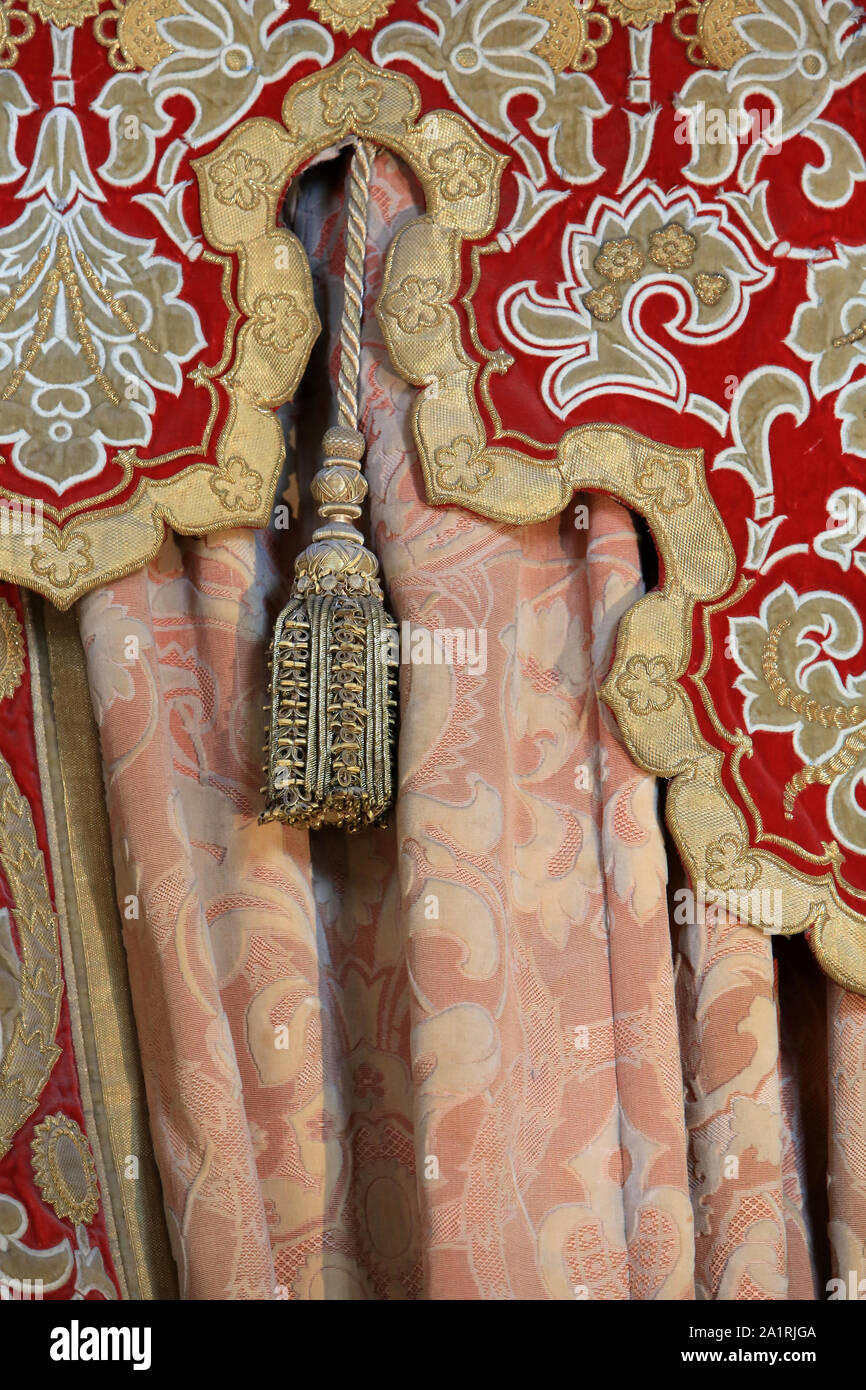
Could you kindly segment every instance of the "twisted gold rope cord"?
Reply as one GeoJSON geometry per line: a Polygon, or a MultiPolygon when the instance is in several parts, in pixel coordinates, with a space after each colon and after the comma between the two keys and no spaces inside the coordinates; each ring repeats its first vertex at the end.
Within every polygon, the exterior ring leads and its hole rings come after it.
{"type": "Polygon", "coordinates": [[[342,425],[357,430],[359,404],[359,383],[361,344],[360,335],[363,306],[364,271],[371,174],[373,166],[374,148],[362,140],[355,146],[351,164],[347,206],[346,250],[344,274],[344,294],[340,338],[340,359],[337,391],[339,420],[342,425]]]}

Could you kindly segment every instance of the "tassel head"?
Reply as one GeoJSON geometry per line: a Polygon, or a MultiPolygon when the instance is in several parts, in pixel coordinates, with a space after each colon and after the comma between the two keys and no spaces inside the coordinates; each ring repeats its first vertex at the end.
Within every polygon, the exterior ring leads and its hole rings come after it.
{"type": "Polygon", "coordinates": [[[277,620],[271,652],[266,801],[262,821],[277,819],[305,827],[340,826],[353,831],[382,821],[393,800],[394,731],[396,708],[397,625],[385,609],[377,561],[353,523],[359,518],[367,484],[359,468],[365,442],[357,431],[341,425],[328,431],[324,441],[325,462],[311,485],[325,525],[314,532],[312,544],[297,558],[290,599],[277,620]]]}

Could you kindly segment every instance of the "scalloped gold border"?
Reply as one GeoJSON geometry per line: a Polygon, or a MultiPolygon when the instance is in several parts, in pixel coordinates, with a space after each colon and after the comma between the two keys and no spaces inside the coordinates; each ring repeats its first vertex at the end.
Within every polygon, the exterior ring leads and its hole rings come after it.
{"type": "MultiPolygon", "coordinates": [[[[255,118],[241,124],[208,156],[196,162],[205,232],[212,244],[239,257],[241,306],[248,314],[256,293],[277,286],[298,297],[306,264],[296,243],[280,277],[264,256],[282,189],[308,158],[354,134],[389,148],[409,165],[425,192],[426,213],[400,229],[389,249],[376,313],[395,369],[419,389],[412,416],[413,433],[430,503],[460,505],[495,520],[524,525],[559,514],[578,489],[612,493],[645,516],[665,562],[665,585],[636,604],[620,623],[615,661],[601,693],[618,718],[626,744],[640,767],[671,780],[667,817],[692,882],[715,892],[752,888],[781,894],[782,924],[761,921],[760,900],[749,914],[754,925],[790,934],[808,930],[812,948],[826,972],[847,988],[866,993],[866,922],[841,903],[830,873],[819,878],[801,873],[750,841],[749,826],[720,780],[723,755],[701,736],[689,695],[681,683],[689,662],[694,606],[714,603],[729,591],[735,576],[735,555],[725,527],[706,485],[702,451],[672,448],[611,424],[586,425],[565,432],[553,458],[537,458],[510,448],[488,446],[485,425],[475,397],[480,368],[462,349],[456,305],[463,241],[480,242],[495,226],[503,161],[459,115],[438,111],[421,116],[419,91],[406,75],[377,69],[352,51],[338,63],[294,85],[282,107],[283,125],[255,118]],[[232,206],[225,202],[231,170],[258,176],[232,206]]],[[[252,467],[264,467],[269,447],[256,419],[230,419],[220,446],[252,467]]],[[[246,324],[233,371],[222,380],[235,403],[252,390],[261,370],[246,324]]],[[[286,400],[289,390],[270,381],[274,400],[286,400]]],[[[291,375],[296,382],[303,367],[299,354],[291,375]]],[[[274,473],[282,458],[271,446],[274,473]]]]}
{"type": "Polygon", "coordinates": [[[574,454],[596,444],[591,436],[575,430],[563,437],[559,451],[578,488],[599,487],[616,494],[646,518],[665,564],[665,586],[640,600],[619,622],[614,663],[600,693],[616,715],[625,742],[636,762],[650,773],[670,779],[666,812],[669,825],[692,884],[707,884],[706,893],[780,894],[766,900],[772,911],[764,918],[761,901],[748,901],[748,920],[757,927],[790,936],[807,930],[809,944],[824,971],[845,988],[866,995],[866,918],[850,909],[840,898],[831,870],[821,876],[802,873],[766,849],[755,847],[747,820],[722,783],[723,754],[707,742],[699,730],[690,696],[681,682],[690,659],[694,606],[709,604],[729,590],[734,577],[733,551],[721,518],[706,488],[702,451],[679,451],[655,445],[618,426],[588,427],[609,436],[596,442],[601,455],[616,455],[600,466],[574,454]],[[684,467],[683,492],[692,491],[690,501],[670,512],[660,509],[661,493],[649,498],[635,484],[635,460],[643,449],[684,467]],[[774,921],[776,900],[781,908],[781,922],[774,921]],[[653,686],[644,673],[657,677],[653,686]],[[655,690],[652,700],[640,697],[655,690]]]}
{"type": "MultiPolygon", "coordinates": [[[[300,81],[289,90],[282,107],[283,124],[255,117],[236,127],[212,153],[192,163],[199,181],[203,229],[210,244],[237,255],[241,268],[238,299],[245,313],[250,313],[258,295],[280,293],[302,304],[308,273],[304,253],[293,237],[291,252],[276,263],[270,243],[282,192],[298,169],[317,153],[355,134],[392,150],[409,165],[424,190],[427,212],[400,230],[389,248],[377,313],[393,363],[406,379],[421,387],[413,412],[413,425],[429,498],[437,504],[469,505],[485,515],[516,524],[557,515],[571,494],[554,457],[537,461],[512,449],[486,447],[486,432],[473,395],[479,368],[462,349],[455,300],[460,273],[462,242],[488,236],[496,222],[500,176],[506,163],[459,114],[439,110],[418,118],[421,107],[417,86],[406,76],[376,68],[352,51],[336,64],[300,81]],[[425,284],[438,287],[437,308],[426,323],[411,323],[388,306],[421,265],[425,284]],[[456,441],[460,440],[460,457],[451,457],[456,441]]],[[[247,323],[240,333],[235,366],[222,381],[234,403],[262,377],[261,357],[247,323]]],[[[241,455],[251,467],[264,442],[248,435],[248,422],[230,421],[219,444],[223,452],[241,455]]],[[[309,351],[299,342],[290,353],[293,381],[300,376],[309,351]]],[[[275,405],[289,398],[288,386],[273,384],[275,405]]],[[[310,291],[304,312],[314,313],[310,291]]]]}

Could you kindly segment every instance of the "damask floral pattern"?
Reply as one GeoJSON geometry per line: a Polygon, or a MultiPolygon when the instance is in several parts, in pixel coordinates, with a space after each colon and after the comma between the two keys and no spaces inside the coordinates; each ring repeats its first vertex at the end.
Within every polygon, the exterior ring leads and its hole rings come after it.
{"type": "MultiPolygon", "coordinates": [[[[81,618],[102,732],[121,892],[140,896],[142,917],[127,926],[127,944],[165,1188],[187,1295],[310,1298],[810,1298],[818,1295],[812,1258],[824,1235],[814,1222],[801,1105],[820,1113],[820,1050],[812,1020],[823,985],[807,960],[780,953],[779,978],[800,997],[780,1037],[771,940],[722,916],[687,924],[676,878],[670,916],[655,781],[634,766],[598,696],[619,619],[642,590],[631,518],[611,500],[519,532],[425,503],[407,431],[408,394],[389,366],[371,315],[366,318],[362,376],[375,536],[397,618],[421,629],[484,628],[489,654],[484,673],[446,664],[404,665],[400,789],[393,828],[346,838],[257,825],[263,645],[278,589],[277,559],[303,540],[241,532],[169,543],[151,567],[84,600],[81,618]],[[798,1068],[807,1035],[816,1091],[803,1093],[798,1068]],[[123,655],[128,633],[140,634],[141,662],[123,655]]],[[[831,1236],[841,1268],[859,1268],[855,1237],[866,1209],[862,1128],[856,1124],[866,1020],[860,1001],[830,988],[828,1067],[839,1115],[827,1159],[833,1171],[831,1236]]],[[[415,210],[406,178],[388,157],[378,159],[367,280],[376,296],[385,241],[415,210]]],[[[313,184],[295,214],[320,284],[341,264],[333,201],[313,184]]],[[[634,699],[665,691],[667,672],[634,667],[634,699]]],[[[737,855],[722,845],[718,867],[729,870],[737,855]]],[[[301,449],[294,457],[303,474],[317,466],[301,449]]]]}
{"type": "MultiPolygon", "coordinates": [[[[296,149],[304,131],[278,119],[293,67],[307,76],[344,52],[347,32],[383,69],[350,64],[321,79],[322,110],[337,139],[388,114],[387,77],[411,71],[423,129],[425,189],[443,205],[501,202],[491,242],[466,248],[459,276],[410,258],[379,307],[390,332],[412,337],[409,376],[444,420],[427,346],[451,334],[456,362],[488,414],[437,436],[424,461],[428,478],[483,514],[529,468],[574,485],[580,428],[607,395],[634,429],[650,418],[659,451],[634,455],[610,432],[622,490],[647,519],[676,592],[671,536],[700,582],[730,539],[738,586],[695,610],[689,650],[623,644],[605,692],[643,765],[675,774],[670,808],[700,776],[693,753],[676,763],[678,717],[687,706],[697,747],[725,764],[692,877],[721,892],[763,892],[774,864],[786,863],[784,930],[805,930],[833,977],[863,989],[862,780],[865,751],[859,617],[866,501],[849,466],[863,451],[862,198],[866,167],[850,116],[863,71],[863,31],[848,0],[706,0],[672,16],[673,0],[598,0],[566,38],[546,0],[424,0],[416,7],[313,5],[320,22],[292,17],[275,0],[173,0],[136,45],[132,12],[72,5],[49,30],[0,13],[0,62],[41,43],[53,101],[39,113],[19,72],[0,70],[0,179],[18,199],[0,234],[0,382],[11,467],[59,501],[115,466],[130,492],[158,466],[135,452],[197,395],[211,424],[183,446],[208,457],[239,328],[276,384],[247,406],[280,449],[272,410],[291,350],[315,336],[313,306],[279,280],[282,181],[259,137],[296,149]],[[248,247],[209,248],[188,158],[195,149],[216,204],[234,214],[267,209],[255,257],[275,275],[243,301],[248,247]],[[668,27],[685,42],[679,93],[654,62],[668,27]],[[83,73],[94,35],[115,75],[83,73]],[[213,159],[215,142],[251,113],[240,143],[213,159]],[[845,593],[791,579],[806,564],[845,593]],[[484,448],[487,427],[528,449],[484,448]],[[725,525],[688,531],[698,506],[725,525]],[[628,46],[632,72],[604,65],[628,46]]],[[[698,913],[671,953],[655,783],[629,759],[599,698],[617,626],[641,587],[632,519],[612,501],[579,502],[574,518],[516,530],[422,503],[408,421],[412,397],[368,332],[365,387],[376,534],[399,618],[419,631],[483,630],[490,641],[484,671],[410,662],[404,676],[403,781],[393,831],[346,845],[255,827],[262,652],[279,583],[280,536],[168,543],[145,577],[113,579],[82,611],[103,738],[123,899],[140,905],[126,926],[155,1125],[185,1293],[273,1297],[361,1296],[780,1298],[818,1294],[826,1236],[802,1116],[821,1111],[821,1085],[803,1080],[806,1045],[778,1000],[813,1019],[820,991],[801,955],[740,923],[698,913]]],[[[828,1232],[840,1270],[863,1267],[862,1008],[831,988],[825,1047],[833,1122],[818,1168],[833,1175],[828,1232]]],[[[84,519],[52,513],[28,556],[27,580],[60,601],[136,560],[104,560],[84,519]]],[[[266,478],[242,438],[203,463],[196,494],[223,524],[267,511],[266,478]]],[[[420,209],[387,160],[380,167],[371,287],[380,285],[385,234],[420,209]]],[[[0,1045],[4,1050],[23,988],[13,934],[0,928],[0,1045]]],[[[74,1230],[76,1288],[112,1289],[86,1230],[74,1230]]],[[[333,207],[325,230],[305,228],[318,274],[340,275],[333,207]]],[[[299,405],[288,421],[303,443],[309,426],[299,405]]],[[[6,1205],[7,1244],[25,1230],[6,1205]]],[[[163,506],[181,530],[205,526],[163,506]]],[[[670,811],[676,833],[699,819],[670,811]]]]}

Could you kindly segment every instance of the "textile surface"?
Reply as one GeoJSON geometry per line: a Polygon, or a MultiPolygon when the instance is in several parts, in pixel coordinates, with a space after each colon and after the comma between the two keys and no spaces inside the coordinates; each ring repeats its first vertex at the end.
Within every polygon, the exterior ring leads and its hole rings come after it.
{"type": "MultiPolygon", "coordinates": [[[[258,825],[265,646],[292,550],[303,543],[306,512],[285,532],[227,532],[207,540],[170,539],[150,566],[84,598],[79,612],[103,752],[119,897],[136,905],[123,925],[154,1136],[183,1296],[326,1298],[794,1298],[820,1296],[830,1268],[863,1272],[866,1186],[863,1097],[866,1008],[861,999],[824,984],[806,954],[734,922],[677,924],[667,907],[667,860],[654,780],[634,766],[596,692],[609,664],[616,623],[642,590],[637,537],[628,511],[603,497],[543,525],[514,529],[426,503],[407,426],[411,394],[390,368],[373,315],[367,314],[362,374],[373,531],[396,617],[416,631],[459,628],[486,632],[486,669],[407,661],[401,669],[400,788],[392,828],[351,837],[258,825]]],[[[307,246],[326,323],[339,315],[340,197],[332,182],[313,180],[299,195],[292,222],[307,246]]],[[[417,208],[418,188],[389,155],[377,160],[367,278],[372,303],[390,235],[417,208]]],[[[296,512],[329,391],[317,362],[286,423],[294,464],[283,494],[296,512]]],[[[322,355],[334,367],[334,333],[322,355]]]]}

